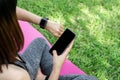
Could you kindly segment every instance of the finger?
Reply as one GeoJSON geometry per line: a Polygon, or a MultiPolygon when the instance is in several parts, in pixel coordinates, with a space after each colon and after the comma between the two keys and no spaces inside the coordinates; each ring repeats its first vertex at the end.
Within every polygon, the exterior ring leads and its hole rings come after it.
{"type": "Polygon", "coordinates": [[[58,35],[59,37],[63,34],[64,30],[65,29],[59,29],[58,35]]]}
{"type": "Polygon", "coordinates": [[[62,34],[60,31],[58,34],[59,38],[62,34]]]}
{"type": "Polygon", "coordinates": [[[58,38],[60,37],[60,34],[58,32],[54,32],[53,35],[58,38]]]}
{"type": "Polygon", "coordinates": [[[64,30],[61,31],[60,29],[60,35],[62,35],[64,31],[64,30]]]}
{"type": "Polygon", "coordinates": [[[64,30],[63,28],[60,28],[59,31],[61,34],[65,31],[64,30]]]}
{"type": "Polygon", "coordinates": [[[61,35],[60,31],[59,33],[58,31],[55,36],[59,38],[61,35]]]}
{"type": "Polygon", "coordinates": [[[59,34],[54,35],[59,38],[61,35],[59,34]]]}
{"type": "Polygon", "coordinates": [[[56,57],[57,55],[57,54],[56,50],[53,50],[52,54],[53,52],[53,57],[56,57]]]}
{"type": "Polygon", "coordinates": [[[64,28],[62,27],[60,27],[60,31],[63,32],[64,32],[64,28]]]}

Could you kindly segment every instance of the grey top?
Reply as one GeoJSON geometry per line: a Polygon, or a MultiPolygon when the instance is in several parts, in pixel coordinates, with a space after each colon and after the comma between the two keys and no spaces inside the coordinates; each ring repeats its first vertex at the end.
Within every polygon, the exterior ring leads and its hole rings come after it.
{"type": "MultiPolygon", "coordinates": [[[[27,48],[24,52],[24,53],[19,55],[23,62],[19,62],[19,61],[16,63],[14,63],[18,65],[16,66],[18,66],[28,71],[28,72],[30,76],[31,80],[35,80],[38,70],[39,66],[41,69],[42,73],[48,76],[49,76],[52,70],[53,63],[51,62],[53,62],[53,58],[51,54],[49,53],[49,49],[50,49],[45,40],[40,38],[38,38],[33,41],[32,42],[27,48]]],[[[70,74],[72,75],[67,75],[61,76],[60,75],[59,80],[97,80],[95,77],[86,75],[80,75],[70,74]]]]}

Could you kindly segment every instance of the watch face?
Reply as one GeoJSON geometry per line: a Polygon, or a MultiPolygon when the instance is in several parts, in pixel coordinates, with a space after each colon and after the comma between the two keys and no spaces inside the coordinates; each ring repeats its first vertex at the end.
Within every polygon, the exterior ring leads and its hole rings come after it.
{"type": "Polygon", "coordinates": [[[43,18],[42,20],[41,18],[40,27],[44,29],[47,23],[47,18],[43,18]]]}

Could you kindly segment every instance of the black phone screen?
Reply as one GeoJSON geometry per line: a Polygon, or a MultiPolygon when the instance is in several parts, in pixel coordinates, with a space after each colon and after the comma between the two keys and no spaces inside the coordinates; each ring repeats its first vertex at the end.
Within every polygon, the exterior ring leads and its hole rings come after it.
{"type": "Polygon", "coordinates": [[[62,52],[63,52],[73,39],[74,39],[75,35],[73,32],[68,29],[66,29],[60,37],[52,47],[49,51],[51,54],[53,50],[56,50],[59,56],[62,52]]]}

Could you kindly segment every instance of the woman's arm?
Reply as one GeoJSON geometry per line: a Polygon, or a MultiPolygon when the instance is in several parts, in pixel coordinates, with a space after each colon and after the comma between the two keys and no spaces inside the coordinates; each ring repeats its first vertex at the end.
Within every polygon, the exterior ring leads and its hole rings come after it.
{"type": "MultiPolygon", "coordinates": [[[[41,20],[43,18],[30,12],[26,10],[19,7],[17,7],[16,10],[17,16],[19,20],[28,21],[26,22],[35,23],[33,24],[39,25],[39,24],[41,20]]],[[[63,27],[59,24],[53,21],[49,20],[48,20],[46,25],[45,28],[47,30],[55,36],[60,37],[60,36],[63,32],[64,31],[63,27]]]]}
{"type": "Polygon", "coordinates": [[[60,70],[60,68],[54,67],[50,75],[48,80],[58,80],[61,68],[60,70]]]}
{"type": "Polygon", "coordinates": [[[72,47],[74,40],[73,40],[67,48],[61,55],[57,55],[57,53],[54,49],[53,54],[53,69],[51,74],[50,75],[49,79],[47,80],[58,80],[61,69],[64,62],[72,47]]]}
{"type": "Polygon", "coordinates": [[[38,25],[41,19],[41,17],[34,14],[26,10],[19,7],[17,7],[16,10],[17,16],[19,20],[27,21],[31,23],[37,24],[38,25]]]}

